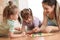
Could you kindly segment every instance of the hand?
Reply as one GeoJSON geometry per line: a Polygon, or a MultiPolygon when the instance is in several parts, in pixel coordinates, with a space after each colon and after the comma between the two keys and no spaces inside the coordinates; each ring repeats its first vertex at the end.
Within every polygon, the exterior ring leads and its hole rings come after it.
{"type": "Polygon", "coordinates": [[[47,33],[51,32],[53,27],[41,27],[40,30],[42,32],[47,32],[47,33]]]}
{"type": "Polygon", "coordinates": [[[28,34],[30,34],[35,33],[31,30],[26,32],[28,34]]]}
{"type": "Polygon", "coordinates": [[[42,31],[46,29],[46,27],[42,26],[40,27],[40,31],[42,31]]]}
{"type": "Polygon", "coordinates": [[[20,31],[21,30],[18,26],[17,28],[14,29],[20,31]]]}
{"type": "Polygon", "coordinates": [[[36,27],[32,30],[35,32],[39,32],[40,30],[40,28],[38,27],[36,27]]]}

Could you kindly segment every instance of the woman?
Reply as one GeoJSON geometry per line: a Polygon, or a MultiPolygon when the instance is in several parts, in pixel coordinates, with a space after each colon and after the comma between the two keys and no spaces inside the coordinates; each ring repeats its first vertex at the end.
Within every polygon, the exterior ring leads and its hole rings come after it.
{"type": "Polygon", "coordinates": [[[44,12],[43,16],[44,16],[43,22],[41,28],[36,30],[36,31],[47,32],[54,32],[59,30],[60,28],[60,11],[59,13],[60,9],[59,6],[56,0],[43,0],[42,3],[42,7],[43,5],[44,12]]]}

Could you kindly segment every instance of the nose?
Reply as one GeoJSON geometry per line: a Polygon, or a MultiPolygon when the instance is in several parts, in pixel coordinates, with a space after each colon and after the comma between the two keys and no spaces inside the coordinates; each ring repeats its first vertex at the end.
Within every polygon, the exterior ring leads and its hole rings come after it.
{"type": "Polygon", "coordinates": [[[44,10],[44,14],[45,13],[48,11],[44,10]]]}
{"type": "Polygon", "coordinates": [[[30,23],[31,21],[31,19],[29,19],[25,22],[30,23]]]}
{"type": "Polygon", "coordinates": [[[31,20],[32,19],[28,19],[29,23],[31,20]]]}

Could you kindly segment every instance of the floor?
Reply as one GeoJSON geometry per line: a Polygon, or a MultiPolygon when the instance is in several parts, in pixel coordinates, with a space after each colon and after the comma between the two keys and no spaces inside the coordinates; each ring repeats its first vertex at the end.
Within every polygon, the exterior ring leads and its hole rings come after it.
{"type": "Polygon", "coordinates": [[[28,37],[23,37],[10,39],[6,37],[0,37],[0,40],[56,40],[60,40],[60,32],[56,32],[58,33],[54,33],[54,35],[50,36],[38,37],[34,38],[28,37]],[[28,39],[26,39],[26,38],[27,38],[28,39]]]}
{"type": "Polygon", "coordinates": [[[0,37],[0,40],[9,40],[9,38],[0,37]]]}

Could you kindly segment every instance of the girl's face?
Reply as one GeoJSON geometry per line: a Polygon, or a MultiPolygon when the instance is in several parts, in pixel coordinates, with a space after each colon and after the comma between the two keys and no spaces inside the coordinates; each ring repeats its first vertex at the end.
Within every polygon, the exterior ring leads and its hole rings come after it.
{"type": "Polygon", "coordinates": [[[55,5],[54,7],[54,5],[52,6],[47,5],[46,3],[42,3],[43,8],[45,13],[51,14],[54,10],[55,5]]]}
{"type": "Polygon", "coordinates": [[[11,15],[11,17],[13,20],[17,20],[18,18],[19,11],[16,7],[16,9],[14,9],[14,13],[15,14],[11,15]]]}
{"type": "Polygon", "coordinates": [[[32,19],[33,21],[32,16],[29,16],[27,20],[26,19],[22,19],[27,23],[32,23],[32,19]]]}

